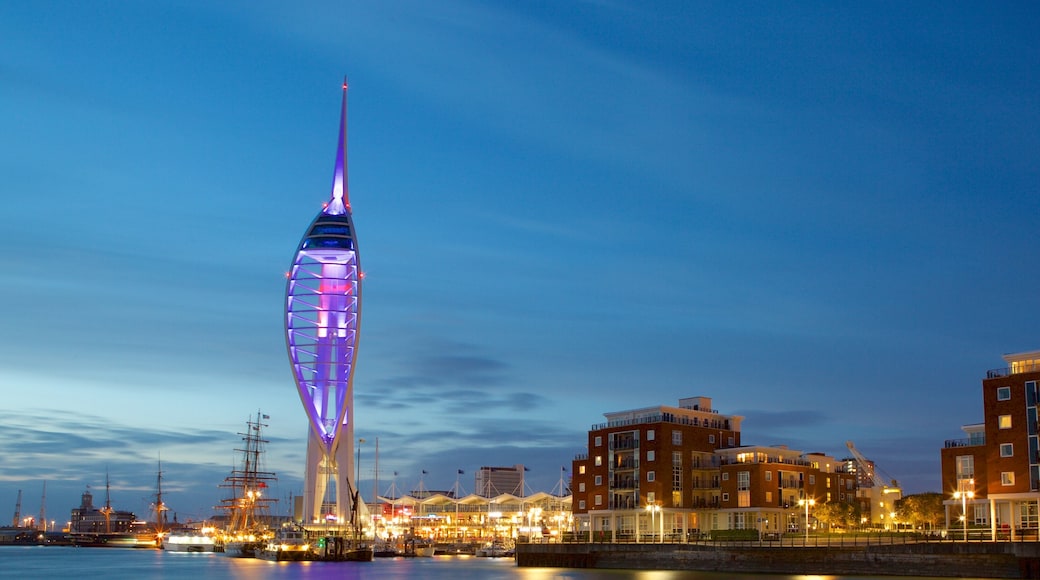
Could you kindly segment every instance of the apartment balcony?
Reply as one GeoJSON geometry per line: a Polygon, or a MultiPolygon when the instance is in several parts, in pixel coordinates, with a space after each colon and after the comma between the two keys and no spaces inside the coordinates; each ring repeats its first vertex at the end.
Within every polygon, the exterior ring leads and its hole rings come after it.
{"type": "Polygon", "coordinates": [[[951,439],[945,440],[944,448],[957,448],[964,447],[985,446],[985,437],[976,437],[972,439],[965,438],[961,439],[951,439]]]}
{"type": "Polygon", "coordinates": [[[614,450],[634,450],[639,449],[639,441],[634,439],[626,439],[624,440],[611,440],[609,443],[609,449],[614,450]]]}
{"type": "Polygon", "coordinates": [[[631,470],[638,469],[639,465],[639,461],[633,457],[627,457],[622,459],[613,465],[613,472],[622,471],[626,471],[631,470]]]}
{"type": "Polygon", "coordinates": [[[988,370],[986,374],[987,379],[1001,378],[1010,376],[1016,374],[1021,374],[1033,372],[1040,372],[1040,363],[1036,362],[1026,361],[1019,362],[1015,361],[1012,367],[999,368],[988,370]]]}
{"type": "Polygon", "coordinates": [[[633,490],[637,489],[637,480],[634,478],[628,477],[630,478],[615,478],[612,482],[612,489],[621,490],[633,490]]]}

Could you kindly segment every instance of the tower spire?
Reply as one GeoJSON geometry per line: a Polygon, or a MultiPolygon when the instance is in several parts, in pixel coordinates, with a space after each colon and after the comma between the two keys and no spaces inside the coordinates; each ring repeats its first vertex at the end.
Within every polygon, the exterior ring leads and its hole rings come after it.
{"type": "Polygon", "coordinates": [[[331,198],[324,212],[331,215],[341,215],[349,211],[350,206],[349,199],[347,167],[347,100],[348,82],[344,76],[340,126],[331,198]]]}

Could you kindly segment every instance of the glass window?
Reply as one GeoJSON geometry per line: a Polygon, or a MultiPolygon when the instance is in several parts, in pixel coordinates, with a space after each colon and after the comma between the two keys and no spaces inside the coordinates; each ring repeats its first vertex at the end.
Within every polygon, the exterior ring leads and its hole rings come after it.
{"type": "Polygon", "coordinates": [[[602,497],[600,494],[596,494],[598,495],[595,495],[595,505],[598,506],[602,504],[602,497]]]}
{"type": "Polygon", "coordinates": [[[601,466],[602,464],[602,456],[595,456],[595,466],[601,466]]]}
{"type": "Polygon", "coordinates": [[[771,491],[767,491],[766,493],[765,491],[765,502],[767,503],[771,503],[772,501],[772,493],[771,491]]]}
{"type": "Polygon", "coordinates": [[[678,430],[672,430],[672,443],[675,445],[682,445],[682,432],[678,430]]]}
{"type": "Polygon", "coordinates": [[[724,502],[728,502],[729,500],[729,494],[727,493],[723,493],[722,496],[722,501],[724,502]]]}
{"type": "Polygon", "coordinates": [[[1012,420],[1011,415],[1000,415],[998,418],[998,425],[999,429],[1011,429],[1012,425],[1012,420]]]}
{"type": "Polygon", "coordinates": [[[732,447],[735,445],[735,441],[734,437],[730,436],[729,438],[728,436],[728,446],[732,447]]]}
{"type": "Polygon", "coordinates": [[[772,479],[772,473],[771,471],[768,471],[764,472],[764,477],[765,481],[771,481],[772,479]]]}
{"type": "MultiPolygon", "coordinates": [[[[750,474],[747,470],[738,472],[737,485],[738,490],[748,490],[750,486],[750,474]]],[[[748,507],[746,506],[739,506],[742,507],[748,507]]]]}
{"type": "Polygon", "coordinates": [[[583,509],[582,510],[586,509],[586,501],[584,500],[580,500],[579,503],[579,509],[583,509]]]}
{"type": "Polygon", "coordinates": [[[654,441],[655,439],[655,430],[651,429],[647,431],[647,440],[650,441],[654,441]]]}
{"type": "Polygon", "coordinates": [[[651,462],[655,460],[655,451],[651,450],[647,450],[647,462],[651,462]]]}
{"type": "Polygon", "coordinates": [[[655,472],[653,471],[648,471],[647,474],[647,482],[651,482],[655,481],[655,472]]]}
{"type": "Polygon", "coordinates": [[[810,474],[808,478],[808,483],[811,485],[815,485],[815,476],[814,474],[810,474]]]}
{"type": "Polygon", "coordinates": [[[596,475],[595,478],[595,482],[594,482],[596,486],[602,485],[602,476],[600,475],[596,475]]]}
{"type": "Polygon", "coordinates": [[[580,482],[579,485],[579,492],[585,492],[585,482],[580,482]]]}
{"type": "Polygon", "coordinates": [[[709,437],[709,443],[714,444],[715,442],[715,436],[714,434],[710,434],[709,437]]]}
{"type": "Polygon", "coordinates": [[[970,479],[974,477],[974,456],[970,455],[956,456],[956,473],[957,479],[970,479]]]}
{"type": "Polygon", "coordinates": [[[602,437],[597,435],[594,439],[594,446],[598,447],[602,445],[602,437]]]}
{"type": "Polygon", "coordinates": [[[579,474],[584,475],[586,472],[586,466],[584,465],[580,465],[579,468],[579,474]]]}
{"type": "Polygon", "coordinates": [[[729,474],[728,472],[724,472],[723,474],[722,472],[722,480],[724,481],[728,481],[729,479],[729,474]]]}
{"type": "Polygon", "coordinates": [[[997,392],[997,401],[1005,401],[1010,400],[1011,396],[1011,391],[1010,387],[998,387],[997,392]]]}
{"type": "Polygon", "coordinates": [[[1000,444],[1000,457],[1013,457],[1013,444],[1009,443],[1000,444]]]}
{"type": "Polygon", "coordinates": [[[1004,486],[1014,486],[1014,472],[1001,472],[1001,484],[1004,486]]]}

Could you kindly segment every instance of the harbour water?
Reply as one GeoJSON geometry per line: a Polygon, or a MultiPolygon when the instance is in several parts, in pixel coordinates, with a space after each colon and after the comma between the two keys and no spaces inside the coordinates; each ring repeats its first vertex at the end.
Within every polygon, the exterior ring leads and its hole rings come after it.
{"type": "Polygon", "coordinates": [[[361,563],[295,562],[273,562],[251,559],[230,558],[218,553],[173,553],[156,550],[101,548],[12,546],[0,548],[0,578],[59,578],[120,580],[124,578],[174,580],[261,579],[303,579],[383,580],[412,579],[453,580],[464,578],[499,580],[590,580],[594,579],[615,580],[907,580],[906,577],[860,577],[754,574],[728,574],[674,571],[624,571],[550,568],[518,568],[512,558],[483,558],[448,556],[429,558],[390,558],[361,563]]]}

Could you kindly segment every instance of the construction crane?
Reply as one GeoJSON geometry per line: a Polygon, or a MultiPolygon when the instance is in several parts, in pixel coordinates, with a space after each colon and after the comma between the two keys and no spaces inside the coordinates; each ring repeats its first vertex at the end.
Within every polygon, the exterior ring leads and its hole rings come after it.
{"type": "Polygon", "coordinates": [[[868,488],[858,488],[856,496],[861,503],[861,507],[868,508],[866,513],[869,514],[869,521],[871,525],[890,529],[895,523],[896,513],[895,506],[902,496],[902,491],[898,488],[896,480],[892,479],[890,485],[885,483],[876,472],[876,468],[856,449],[852,441],[846,441],[846,445],[853,456],[857,465],[857,469],[866,474],[872,482],[872,486],[868,488]]]}
{"type": "Polygon", "coordinates": [[[891,487],[898,487],[896,480],[892,479],[890,484],[885,483],[877,473],[876,466],[871,464],[871,462],[858,451],[851,440],[845,442],[847,447],[854,457],[858,467],[862,472],[866,474],[872,482],[874,487],[882,488],[891,487]]]}
{"type": "Polygon", "coordinates": [[[18,491],[16,504],[12,524],[13,527],[21,527],[21,511],[22,491],[20,488],[18,491]]]}

